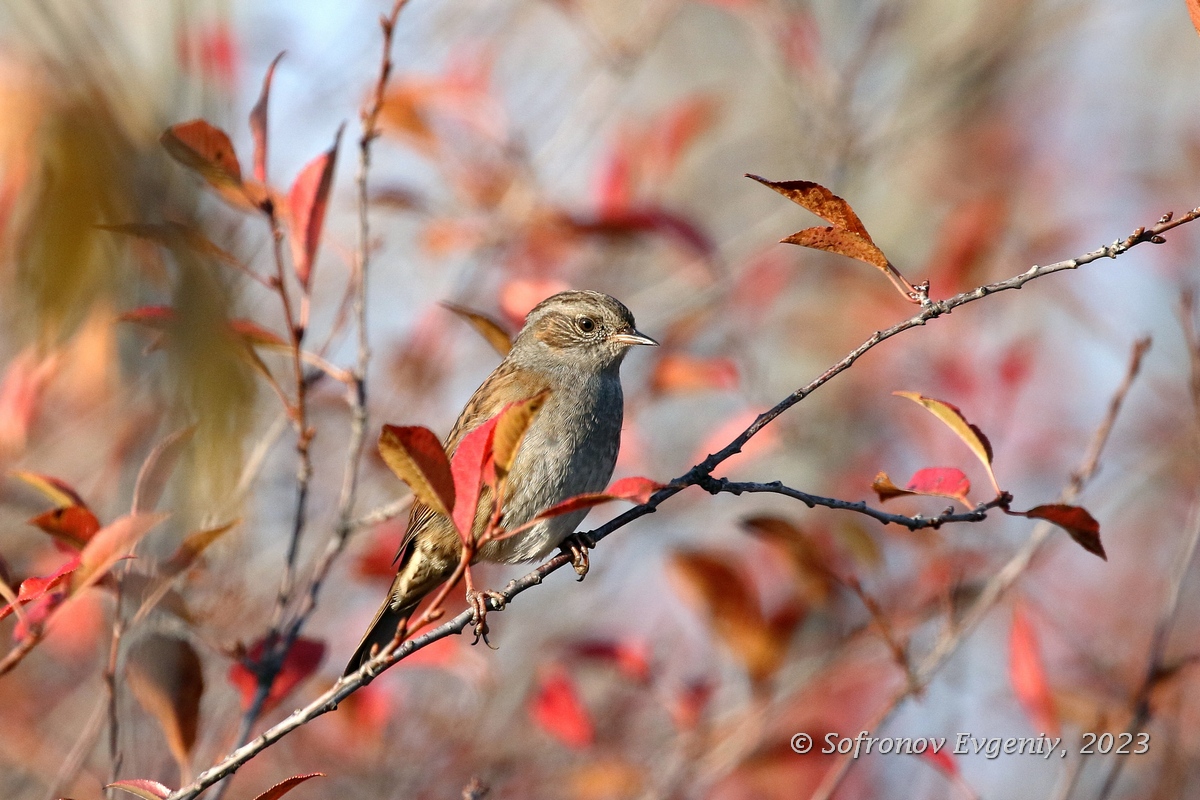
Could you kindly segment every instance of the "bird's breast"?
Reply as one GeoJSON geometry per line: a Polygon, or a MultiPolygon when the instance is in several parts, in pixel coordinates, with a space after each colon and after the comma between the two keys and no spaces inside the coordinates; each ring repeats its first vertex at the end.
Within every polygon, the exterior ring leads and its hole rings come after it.
{"type": "MultiPolygon", "coordinates": [[[[554,504],[578,494],[600,491],[606,487],[616,462],[623,416],[623,400],[619,379],[615,375],[581,376],[554,387],[545,405],[527,430],[509,475],[503,515],[504,527],[511,529],[523,524],[554,504]]],[[[542,557],[559,546],[586,514],[586,510],[551,518],[518,536],[487,545],[480,554],[486,560],[513,563],[542,557]]]]}

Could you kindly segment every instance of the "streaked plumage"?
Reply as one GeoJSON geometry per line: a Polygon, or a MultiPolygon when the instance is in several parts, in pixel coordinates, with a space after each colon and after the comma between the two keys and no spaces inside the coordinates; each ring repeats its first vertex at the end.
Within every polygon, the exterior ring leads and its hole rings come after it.
{"type": "MultiPolygon", "coordinates": [[[[502,521],[509,530],[523,524],[551,505],[576,494],[603,490],[611,477],[619,446],[624,404],[618,368],[631,345],[656,343],[636,331],[632,315],[620,301],[598,292],[572,291],[548,297],[531,311],[508,354],[471,397],[444,444],[452,455],[465,435],[510,404],[549,389],[550,395],[528,429],[509,474],[502,521]]],[[[387,596],[346,670],[356,670],[374,646],[386,645],[420,600],[451,574],[460,559],[461,544],[451,522],[418,502],[410,513],[408,531],[398,557],[398,571],[387,596]]],[[[548,519],[518,536],[486,544],[476,558],[505,564],[543,558],[561,545],[586,514],[585,510],[548,519]]],[[[484,530],[489,502],[482,502],[474,527],[476,537],[484,530]]]]}

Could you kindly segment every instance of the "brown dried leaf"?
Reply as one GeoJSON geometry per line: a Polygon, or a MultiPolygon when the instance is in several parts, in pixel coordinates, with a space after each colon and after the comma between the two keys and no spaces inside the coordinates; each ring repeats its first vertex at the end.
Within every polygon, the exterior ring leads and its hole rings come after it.
{"type": "Polygon", "coordinates": [[[498,415],[493,442],[493,459],[498,480],[504,480],[512,466],[524,436],[529,426],[540,411],[550,394],[550,389],[546,389],[525,400],[508,404],[498,415]]]}
{"type": "Polygon", "coordinates": [[[172,636],[154,633],[139,640],[130,650],[126,671],[130,689],[139,703],[160,725],[169,748],[183,774],[187,774],[191,751],[196,741],[201,697],[205,688],[200,658],[188,641],[172,636]]]}
{"type": "Polygon", "coordinates": [[[877,267],[886,271],[890,266],[887,257],[870,240],[851,231],[835,227],[812,227],[800,231],[782,239],[781,242],[794,244],[846,256],[877,267]]]}
{"type": "Polygon", "coordinates": [[[402,426],[384,425],[378,443],[379,452],[393,473],[409,486],[418,500],[443,516],[449,517],[455,505],[455,488],[450,463],[440,442],[431,430],[418,426],[402,426]]]}
{"type": "Polygon", "coordinates": [[[1085,508],[1063,504],[1048,504],[1038,506],[1024,512],[1009,512],[1014,514],[1048,521],[1066,530],[1073,540],[1086,550],[1107,561],[1107,557],[1100,538],[1100,525],[1085,508]]]}
{"type": "Polygon", "coordinates": [[[740,572],[730,565],[727,557],[713,553],[693,551],[676,553],[671,560],[672,573],[680,580],[687,596],[707,614],[716,634],[742,664],[755,684],[761,684],[770,678],[781,664],[790,637],[781,634],[763,615],[756,592],[740,572]]]}
{"type": "Polygon", "coordinates": [[[794,570],[804,597],[815,603],[823,603],[829,598],[837,584],[837,577],[830,565],[826,554],[810,536],[788,520],[772,516],[760,515],[743,519],[741,523],[746,530],[757,537],[776,546],[786,555],[794,570]]]}
{"type": "Polygon", "coordinates": [[[752,174],[746,176],[768,187],[825,220],[836,227],[857,235],[868,244],[873,244],[870,235],[847,201],[836,195],[826,188],[814,182],[804,181],[792,181],[774,182],[752,174]]]}
{"type": "Polygon", "coordinates": [[[165,575],[172,577],[179,574],[191,566],[207,547],[240,523],[240,519],[220,526],[195,532],[187,536],[173,555],[166,561],[161,564],[160,568],[165,575]]]}
{"type": "Polygon", "coordinates": [[[498,321],[482,313],[460,305],[446,302],[440,304],[466,321],[502,356],[506,356],[511,348],[512,344],[512,337],[498,321]]]}

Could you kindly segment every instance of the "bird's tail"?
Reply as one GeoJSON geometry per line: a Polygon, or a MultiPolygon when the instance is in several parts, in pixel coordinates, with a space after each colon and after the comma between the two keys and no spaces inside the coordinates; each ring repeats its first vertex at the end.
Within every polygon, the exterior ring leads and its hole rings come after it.
{"type": "Polygon", "coordinates": [[[397,608],[393,608],[390,594],[381,606],[355,651],[346,668],[344,676],[354,673],[372,656],[372,649],[377,653],[390,643],[399,631],[402,637],[404,633],[400,626],[406,626],[420,599],[397,608]]]}

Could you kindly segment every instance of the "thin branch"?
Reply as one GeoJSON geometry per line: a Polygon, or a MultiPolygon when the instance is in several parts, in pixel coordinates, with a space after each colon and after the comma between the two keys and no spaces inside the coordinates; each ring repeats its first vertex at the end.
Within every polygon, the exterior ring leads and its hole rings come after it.
{"type": "MultiPolygon", "coordinates": [[[[1116,258],[1142,242],[1160,243],[1165,232],[1200,217],[1200,207],[1175,220],[1168,214],[1150,229],[1140,228],[1126,238],[1071,259],[1044,266],[1036,266],[1010,279],[982,286],[943,301],[930,301],[919,314],[888,329],[875,332],[864,343],[812,381],[763,414],[728,444],[648,499],[582,536],[594,544],[635,520],[655,512],[662,503],[690,486],[703,482],[719,464],[736,453],[766,425],[853,364],[862,355],[885,340],[948,313],[954,309],[1000,291],[1019,288],[1035,278],[1088,264],[1101,258],[1116,258]]],[[[475,619],[470,608],[430,631],[384,650],[363,664],[358,671],[340,679],[325,693],[199,775],[192,783],[171,794],[167,800],[190,800],[296,728],[334,709],[344,699],[384,670],[434,641],[463,632],[475,619]]],[[[987,588],[958,629],[957,640],[972,628],[1024,568],[1037,546],[1049,536],[1052,526],[1048,523],[1036,526],[1028,544],[992,582],[998,586],[990,594],[987,588]],[[981,604],[991,595],[987,608],[981,604]]],[[[489,597],[484,600],[490,610],[499,611],[518,595],[572,561],[568,553],[559,553],[523,577],[510,582],[501,593],[502,602],[489,597]]],[[[947,651],[943,645],[928,656],[916,673],[923,686],[957,646],[957,641],[947,651]]],[[[1140,363],[1141,350],[1134,349],[1136,356],[1122,389],[1127,389],[1140,363]]],[[[1081,483],[1096,467],[1085,463],[1071,484],[1081,483]]],[[[1113,417],[1124,395],[1122,390],[1109,409],[1113,417]]],[[[1112,424],[1107,419],[1100,432],[1105,438],[1112,424]]],[[[909,694],[907,690],[890,704],[894,707],[909,694]]],[[[1064,500],[1079,493],[1068,488],[1064,500]]],[[[835,769],[843,773],[849,765],[840,765],[835,769]]]]}
{"type": "MultiPolygon", "coordinates": [[[[884,705],[871,727],[875,729],[884,725],[907,698],[922,691],[1010,588],[1020,577],[1055,528],[1051,523],[1042,522],[1035,526],[1028,540],[986,584],[976,600],[958,622],[945,630],[931,650],[919,664],[909,682],[884,705]]],[[[1124,378],[1112,396],[1105,416],[1095,432],[1080,466],[1073,474],[1059,497],[1059,502],[1069,503],[1075,500],[1098,468],[1100,457],[1129,391],[1140,370],[1143,358],[1150,345],[1150,339],[1140,339],[1132,346],[1129,363],[1124,378]]],[[[810,800],[829,800],[853,764],[853,759],[839,756],[838,761],[818,787],[810,800]]]]}
{"type": "Polygon", "coordinates": [[[787,496],[801,501],[810,508],[820,506],[833,509],[853,511],[875,519],[885,524],[896,524],[913,531],[925,529],[937,529],[946,524],[964,522],[978,522],[987,518],[987,511],[996,508],[1006,508],[1011,501],[1011,496],[1005,493],[966,512],[954,512],[952,508],[934,517],[908,516],[890,513],[871,507],[864,501],[850,501],[810,494],[784,485],[778,481],[768,483],[734,482],[721,478],[702,477],[696,484],[712,494],[729,493],[736,495],[747,493],[772,493],[787,496]]]}
{"type": "MultiPolygon", "coordinates": [[[[1131,706],[1134,713],[1125,731],[1132,735],[1140,734],[1151,718],[1150,696],[1153,690],[1163,678],[1172,673],[1164,661],[1170,634],[1176,620],[1184,582],[1200,542],[1200,504],[1195,504],[1191,511],[1191,521],[1186,539],[1182,542],[1174,571],[1166,588],[1164,603],[1158,617],[1152,637],[1143,678],[1133,695],[1131,706]]],[[[1188,353],[1189,373],[1189,391],[1193,406],[1194,433],[1200,434],[1200,339],[1195,326],[1196,301],[1193,291],[1187,290],[1181,294],[1179,312],[1180,322],[1188,353]]],[[[1112,767],[1098,796],[1098,800],[1106,800],[1117,783],[1127,759],[1119,749],[1112,767]]]]}

